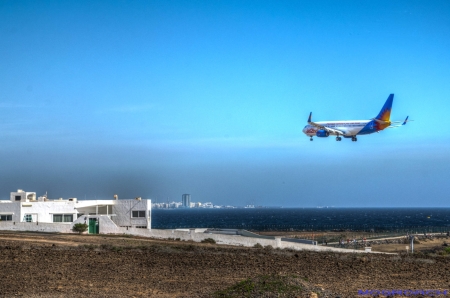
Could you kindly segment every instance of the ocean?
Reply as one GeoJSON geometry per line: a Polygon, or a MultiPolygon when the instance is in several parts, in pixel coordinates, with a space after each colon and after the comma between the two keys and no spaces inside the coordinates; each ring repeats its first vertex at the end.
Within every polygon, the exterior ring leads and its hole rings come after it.
{"type": "Polygon", "coordinates": [[[223,228],[257,230],[261,231],[268,230],[362,230],[372,231],[389,230],[416,230],[432,232],[444,232],[450,230],[450,208],[272,208],[226,209],[202,209],[152,209],[152,228],[159,229],[190,228],[223,228]]]}

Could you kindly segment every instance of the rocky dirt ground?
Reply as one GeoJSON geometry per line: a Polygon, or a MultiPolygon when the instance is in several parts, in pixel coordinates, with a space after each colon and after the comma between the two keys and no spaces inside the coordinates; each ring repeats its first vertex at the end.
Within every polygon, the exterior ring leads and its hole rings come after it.
{"type": "Polygon", "coordinates": [[[413,255],[406,255],[322,253],[261,248],[248,248],[178,241],[168,241],[116,236],[67,235],[32,233],[12,233],[0,232],[0,297],[197,297],[365,297],[358,294],[358,290],[395,289],[450,289],[450,255],[441,244],[431,245],[413,255]]]}

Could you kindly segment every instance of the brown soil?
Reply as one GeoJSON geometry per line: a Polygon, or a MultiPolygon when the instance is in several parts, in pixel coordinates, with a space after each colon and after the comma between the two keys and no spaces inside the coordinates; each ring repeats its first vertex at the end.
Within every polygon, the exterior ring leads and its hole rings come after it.
{"type": "MultiPolygon", "coordinates": [[[[364,297],[357,294],[359,289],[450,289],[450,256],[441,254],[443,246],[435,246],[434,250],[406,255],[319,253],[314,252],[248,248],[177,241],[165,241],[131,237],[47,234],[29,233],[2,233],[0,235],[0,297],[22,296],[29,297],[213,297],[216,292],[250,278],[264,278],[260,276],[293,276],[304,289],[292,297],[364,297]]],[[[264,297],[278,297],[274,294],[264,297]]]]}

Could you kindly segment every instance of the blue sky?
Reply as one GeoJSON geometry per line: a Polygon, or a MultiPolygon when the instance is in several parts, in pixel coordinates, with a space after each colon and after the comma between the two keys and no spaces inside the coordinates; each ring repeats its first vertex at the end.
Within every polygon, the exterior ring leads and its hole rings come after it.
{"type": "Polygon", "coordinates": [[[241,205],[252,203],[264,205],[308,207],[322,205],[345,207],[448,206],[450,156],[449,151],[450,71],[450,3],[445,1],[0,1],[0,130],[0,198],[8,198],[10,191],[20,188],[41,194],[48,190],[50,197],[111,198],[116,193],[122,198],[142,197],[160,201],[169,199],[179,201],[183,193],[190,193],[193,201],[241,205]],[[302,132],[310,110],[315,120],[369,119],[376,116],[390,93],[395,94],[391,119],[402,120],[408,115],[415,120],[404,127],[360,137],[356,143],[346,139],[339,143],[332,138],[310,141],[302,132]]]}

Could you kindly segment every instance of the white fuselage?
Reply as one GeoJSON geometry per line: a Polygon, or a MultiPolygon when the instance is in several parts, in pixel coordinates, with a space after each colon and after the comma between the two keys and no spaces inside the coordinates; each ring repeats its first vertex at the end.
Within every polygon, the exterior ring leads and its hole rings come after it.
{"type": "MultiPolygon", "coordinates": [[[[329,128],[343,132],[343,136],[354,136],[360,134],[366,134],[376,132],[376,124],[371,120],[351,120],[347,121],[325,121],[315,122],[315,123],[325,127],[329,128]]],[[[316,136],[317,131],[321,129],[309,124],[304,127],[303,131],[306,135],[311,136],[316,136]]],[[[336,135],[336,133],[330,132],[330,135],[336,135]]]]}

